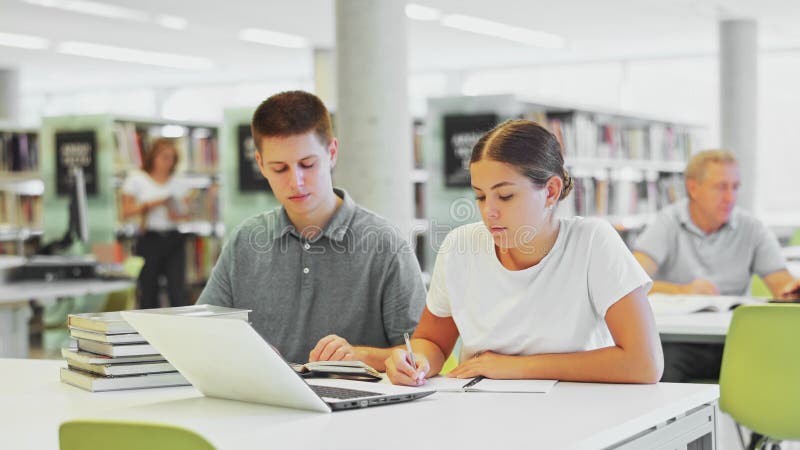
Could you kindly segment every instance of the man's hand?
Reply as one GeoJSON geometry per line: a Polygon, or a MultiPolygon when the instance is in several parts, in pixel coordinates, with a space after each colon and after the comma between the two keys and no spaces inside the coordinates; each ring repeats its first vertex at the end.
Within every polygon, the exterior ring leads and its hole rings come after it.
{"type": "Polygon", "coordinates": [[[712,282],[708,280],[699,278],[694,280],[690,283],[683,285],[682,293],[687,294],[719,295],[719,290],[717,286],[712,282]]]}
{"type": "Polygon", "coordinates": [[[353,346],[349,344],[347,340],[336,335],[328,335],[318,341],[317,345],[312,350],[309,355],[309,362],[324,361],[333,361],[350,360],[355,359],[355,350],[353,346]]]}
{"type": "Polygon", "coordinates": [[[791,300],[792,299],[800,299],[800,280],[794,279],[786,284],[779,295],[779,299],[791,300]]]}

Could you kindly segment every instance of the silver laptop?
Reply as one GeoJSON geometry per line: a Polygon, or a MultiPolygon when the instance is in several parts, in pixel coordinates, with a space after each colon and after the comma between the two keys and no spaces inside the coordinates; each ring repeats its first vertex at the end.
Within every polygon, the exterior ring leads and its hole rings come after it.
{"type": "Polygon", "coordinates": [[[271,345],[267,342],[245,320],[217,317],[175,316],[143,311],[122,311],[122,316],[130,324],[174,366],[186,379],[206,396],[325,412],[382,405],[413,400],[432,394],[434,390],[379,383],[337,379],[302,379],[271,345]]]}

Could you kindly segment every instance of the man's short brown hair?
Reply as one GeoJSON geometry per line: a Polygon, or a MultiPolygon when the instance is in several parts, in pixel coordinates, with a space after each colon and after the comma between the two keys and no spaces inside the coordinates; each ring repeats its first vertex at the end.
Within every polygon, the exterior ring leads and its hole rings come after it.
{"type": "Polygon", "coordinates": [[[266,137],[287,137],[302,134],[313,131],[323,145],[327,145],[333,137],[330,115],[322,101],[316,96],[307,92],[298,90],[282,92],[271,96],[259,105],[252,117],[251,128],[256,148],[260,151],[260,141],[266,137]]]}

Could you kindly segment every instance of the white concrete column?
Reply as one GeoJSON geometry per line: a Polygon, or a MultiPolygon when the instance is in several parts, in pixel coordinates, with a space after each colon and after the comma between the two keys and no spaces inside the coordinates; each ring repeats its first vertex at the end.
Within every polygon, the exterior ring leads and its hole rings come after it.
{"type": "Polygon", "coordinates": [[[408,109],[406,20],[404,12],[405,3],[396,1],[353,0],[336,0],[336,38],[338,106],[336,112],[337,134],[341,141],[339,161],[334,173],[335,183],[347,190],[359,204],[384,216],[399,227],[407,239],[413,216],[413,184],[410,178],[412,163],[412,126],[408,109]]]}
{"type": "Polygon", "coordinates": [[[19,101],[19,78],[17,69],[0,69],[0,121],[4,121],[17,124],[20,120],[19,101]]]}
{"type": "Polygon", "coordinates": [[[313,52],[314,80],[315,93],[324,103],[330,111],[336,111],[337,107],[336,88],[336,59],[334,49],[315,48],[313,52]]]}
{"type": "Polygon", "coordinates": [[[758,36],[756,20],[720,20],[719,29],[720,130],[722,147],[730,150],[735,153],[740,162],[742,181],[738,204],[753,212],[757,206],[755,192],[756,188],[757,140],[757,128],[758,36]]]}
{"type": "Polygon", "coordinates": [[[466,95],[464,91],[464,85],[468,76],[463,70],[452,70],[445,72],[446,82],[446,90],[444,94],[448,96],[458,97],[466,95]]]}

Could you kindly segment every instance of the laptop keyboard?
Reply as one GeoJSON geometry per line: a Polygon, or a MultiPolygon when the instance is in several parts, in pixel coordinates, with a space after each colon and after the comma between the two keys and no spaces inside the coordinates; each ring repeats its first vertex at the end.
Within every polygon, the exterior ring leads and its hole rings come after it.
{"type": "Polygon", "coordinates": [[[339,399],[343,400],[348,399],[371,396],[382,395],[381,393],[372,392],[352,389],[333,387],[329,386],[309,385],[315,393],[321,397],[325,397],[339,399]]]}

